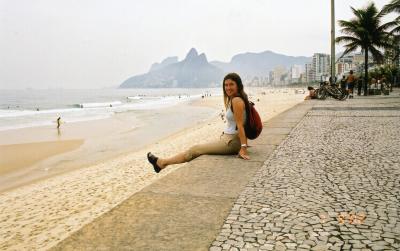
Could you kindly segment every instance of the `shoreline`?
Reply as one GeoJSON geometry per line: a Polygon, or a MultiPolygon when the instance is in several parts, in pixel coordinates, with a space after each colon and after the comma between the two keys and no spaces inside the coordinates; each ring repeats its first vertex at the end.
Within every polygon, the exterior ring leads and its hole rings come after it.
{"type": "MultiPolygon", "coordinates": [[[[174,134],[178,134],[182,131],[198,125],[198,122],[190,120],[188,121],[180,120],[177,124],[161,130],[155,133],[149,132],[156,129],[157,125],[148,124],[138,121],[143,117],[141,113],[132,119],[129,113],[124,114],[116,114],[113,118],[109,118],[101,120],[70,123],[61,128],[61,135],[56,133],[56,129],[49,126],[30,128],[18,129],[11,131],[6,131],[0,132],[0,138],[3,138],[0,143],[4,143],[4,138],[10,135],[10,140],[14,140],[17,144],[1,144],[0,147],[9,148],[13,145],[19,144],[22,147],[27,147],[36,144],[41,144],[46,145],[46,142],[67,142],[80,138],[83,142],[80,146],[72,151],[59,151],[58,154],[44,156],[35,163],[21,167],[9,167],[3,168],[14,170],[7,173],[0,173],[0,194],[23,186],[32,184],[67,173],[97,165],[107,161],[117,159],[134,152],[140,149],[154,144],[174,134]],[[135,128],[130,125],[135,123],[135,128]],[[97,123],[92,126],[93,122],[97,123]]],[[[179,104],[181,105],[166,108],[154,111],[154,115],[143,115],[151,117],[145,120],[153,120],[152,117],[160,115],[164,117],[171,117],[168,114],[175,110],[184,112],[185,108],[188,104],[179,104]]],[[[192,110],[200,112],[199,120],[210,119],[208,114],[214,112],[207,108],[195,108],[192,110]]],[[[168,119],[173,119],[177,116],[173,116],[168,119]]],[[[0,162],[0,171],[3,169],[0,162]]]]}
{"type": "MultiPolygon", "coordinates": [[[[0,249],[28,249],[34,247],[38,249],[47,249],[52,247],[75,231],[116,206],[120,203],[156,180],[179,168],[184,168],[185,164],[170,167],[159,174],[155,174],[145,157],[147,152],[151,151],[161,157],[169,156],[185,150],[194,143],[201,144],[217,138],[225,125],[219,116],[215,115],[205,120],[180,129],[173,133],[165,134],[151,144],[147,144],[134,151],[120,155],[115,158],[105,160],[92,165],[61,174],[0,193],[0,199],[6,206],[0,207],[0,217],[6,220],[0,222],[0,236],[5,236],[0,244],[0,249]]],[[[256,106],[264,122],[299,103],[303,102],[304,95],[285,94],[260,96],[256,106]]],[[[205,98],[192,105],[198,105],[214,103],[222,107],[221,96],[205,98]]],[[[188,109],[184,107],[180,109],[188,109]]]]}
{"type": "MultiPolygon", "coordinates": [[[[98,137],[98,131],[106,133],[104,134],[116,133],[109,130],[112,127],[118,127],[117,131],[132,138],[143,137],[143,130],[146,125],[140,124],[137,118],[128,118],[129,112],[124,115],[116,114],[114,118],[65,124],[57,134],[55,128],[48,126],[33,128],[18,129],[0,132],[0,139],[3,135],[3,140],[0,140],[0,147],[7,148],[14,144],[2,144],[6,134],[8,137],[10,132],[14,132],[13,138],[17,134],[19,138],[14,140],[16,144],[20,144],[22,147],[34,144],[45,144],[46,141],[68,142],[78,138],[83,141],[78,147],[68,151],[66,147],[59,147],[65,149],[53,154],[42,156],[36,161],[22,167],[20,166],[3,168],[0,161],[0,193],[8,192],[23,186],[28,185],[81,169],[97,165],[110,160],[121,158],[128,154],[134,153],[141,148],[147,148],[166,140],[175,138],[208,125],[218,123],[223,124],[219,115],[219,111],[224,110],[222,96],[214,96],[193,100],[186,103],[164,109],[166,113],[171,112],[178,108],[182,109],[186,106],[212,109],[214,112],[207,117],[202,119],[181,125],[163,134],[154,135],[145,139],[140,143],[135,143],[137,146],[127,144],[117,145],[112,149],[94,147],[92,146],[100,141],[93,141],[92,137],[98,137]],[[91,128],[90,123],[95,123],[96,128],[88,133],[81,132],[91,128]],[[131,123],[139,125],[134,127],[126,126],[131,123]],[[1,171],[3,169],[12,170],[6,173],[1,171]],[[22,138],[25,142],[21,142],[22,138]]],[[[255,100],[256,108],[260,114],[263,122],[271,118],[284,110],[277,104],[273,102],[267,102],[272,104],[275,108],[266,112],[262,108],[265,101],[260,103],[255,100]]],[[[268,93],[266,98],[272,98],[278,94],[288,96],[288,93],[268,93]]],[[[262,101],[263,95],[260,95],[262,89],[253,89],[252,92],[256,91],[260,92],[254,96],[262,101]]],[[[108,145],[110,141],[117,141],[123,139],[113,138],[106,142],[99,142],[103,145],[108,145]]],[[[222,132],[223,127],[217,129],[222,132]]],[[[281,104],[281,106],[287,106],[287,104],[281,104]]],[[[160,112],[155,111],[156,115],[160,112]]]]}
{"type": "MultiPolygon", "coordinates": [[[[32,158],[32,150],[28,147],[36,144],[42,146],[42,152],[39,151],[40,158],[38,158],[34,161],[15,161],[25,163],[25,165],[17,164],[10,167],[5,167],[4,162],[0,162],[0,194],[27,185],[38,182],[80,169],[100,164],[106,161],[121,158],[128,154],[134,153],[141,148],[151,147],[166,139],[174,139],[174,138],[210,124],[221,122],[221,118],[217,113],[224,109],[222,96],[214,96],[193,100],[186,103],[185,106],[213,109],[207,119],[199,119],[182,124],[172,130],[156,135],[146,135],[141,137],[137,135],[144,133],[143,130],[146,125],[140,123],[140,118],[129,118],[127,114],[117,114],[112,118],[65,124],[61,128],[56,134],[56,129],[50,126],[46,126],[33,128],[26,128],[0,132],[0,138],[4,138],[0,142],[0,149],[10,148],[13,145],[19,144],[21,149],[26,149],[31,153],[24,157],[28,159],[32,158]],[[116,133],[109,130],[112,127],[117,127],[117,133],[126,134],[122,138],[129,137],[136,139],[140,139],[136,146],[128,146],[129,144],[116,145],[111,149],[107,146],[110,142],[122,140],[121,138],[108,139],[108,142],[93,140],[93,137],[99,137],[99,132],[106,134],[116,133]],[[58,147],[56,153],[44,155],[43,148],[49,148],[45,142],[54,142],[58,147]],[[79,146],[69,150],[68,146],[61,144],[74,141],[78,139],[82,141],[79,146]],[[91,123],[95,123],[96,129],[88,131],[91,127],[91,123]],[[6,142],[14,141],[13,144],[4,144],[4,140],[6,142]],[[130,124],[138,124],[134,127],[127,126],[130,124]],[[10,140],[8,133],[10,131],[12,136],[10,140]],[[101,145],[105,147],[92,146],[96,144],[101,145]],[[145,139],[149,137],[152,139],[145,139]]],[[[264,102],[259,103],[255,99],[256,108],[260,114],[263,122],[278,114],[277,111],[284,111],[275,103],[276,110],[268,111],[266,116],[261,107],[264,102]]],[[[255,95],[258,99],[263,98],[261,94],[262,88],[251,90],[259,93],[255,95]]],[[[165,113],[178,109],[179,105],[168,108],[165,108],[165,113]]],[[[15,152],[27,152],[14,147],[15,152]]],[[[289,94],[278,91],[286,96],[289,94]]],[[[4,158],[5,161],[11,158],[9,157],[4,158]]],[[[217,129],[222,131],[223,127],[217,129]]],[[[274,92],[272,96],[278,94],[274,92]]],[[[156,115],[160,112],[155,111],[156,115]]],[[[16,153],[10,155],[16,155],[16,153]]]]}

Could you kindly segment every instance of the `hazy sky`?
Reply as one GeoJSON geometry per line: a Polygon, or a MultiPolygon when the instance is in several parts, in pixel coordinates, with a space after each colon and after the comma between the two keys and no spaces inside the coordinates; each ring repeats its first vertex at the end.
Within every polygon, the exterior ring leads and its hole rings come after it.
{"type": "MultiPolygon", "coordinates": [[[[169,56],[178,56],[181,61],[191,47],[195,47],[199,53],[204,52],[209,60],[229,61],[233,55],[245,52],[261,52],[267,50],[294,56],[310,56],[315,52],[330,53],[330,0],[107,0],[0,0],[0,89],[39,88],[91,88],[117,86],[130,76],[147,72],[151,64],[160,61],[169,56]]],[[[369,2],[364,0],[336,0],[336,19],[349,19],[352,14],[349,6],[362,7],[369,2]]],[[[390,0],[375,0],[376,5],[380,8],[390,0]]]]}

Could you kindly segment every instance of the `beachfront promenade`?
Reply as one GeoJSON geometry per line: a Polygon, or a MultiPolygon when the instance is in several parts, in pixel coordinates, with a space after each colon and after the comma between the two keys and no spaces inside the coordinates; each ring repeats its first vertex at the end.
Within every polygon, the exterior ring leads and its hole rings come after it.
{"type": "Polygon", "coordinates": [[[400,250],[400,139],[399,135],[400,115],[400,96],[397,90],[389,96],[356,97],[342,102],[334,100],[320,101],[316,100],[306,101],[268,121],[260,138],[251,143],[251,161],[240,160],[229,156],[203,156],[164,177],[137,193],[57,245],[53,250],[287,250],[400,250]]]}

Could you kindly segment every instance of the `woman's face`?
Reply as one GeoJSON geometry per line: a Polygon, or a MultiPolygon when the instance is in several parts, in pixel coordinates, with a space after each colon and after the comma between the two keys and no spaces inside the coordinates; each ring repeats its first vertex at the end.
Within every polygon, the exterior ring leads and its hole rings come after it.
{"type": "Polygon", "coordinates": [[[230,79],[226,79],[224,83],[224,89],[226,93],[229,97],[232,97],[238,94],[238,88],[237,83],[230,79]]]}

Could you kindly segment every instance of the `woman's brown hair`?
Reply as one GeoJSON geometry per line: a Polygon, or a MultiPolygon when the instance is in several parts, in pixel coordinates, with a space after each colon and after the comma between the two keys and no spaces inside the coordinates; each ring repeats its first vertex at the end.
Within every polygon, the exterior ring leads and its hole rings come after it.
{"type": "Polygon", "coordinates": [[[225,81],[229,79],[230,80],[234,81],[237,85],[238,89],[238,93],[237,96],[242,98],[245,104],[246,110],[247,108],[249,103],[247,94],[244,91],[244,87],[242,81],[240,77],[237,73],[229,73],[224,77],[222,85],[223,89],[224,97],[224,104],[226,109],[228,107],[229,99],[229,98],[225,90],[224,85],[225,81]]]}

